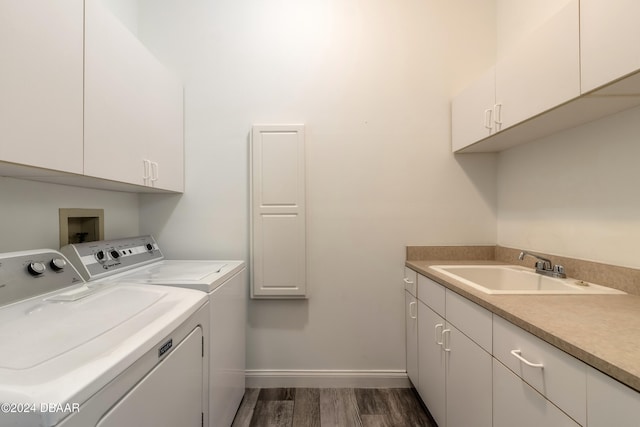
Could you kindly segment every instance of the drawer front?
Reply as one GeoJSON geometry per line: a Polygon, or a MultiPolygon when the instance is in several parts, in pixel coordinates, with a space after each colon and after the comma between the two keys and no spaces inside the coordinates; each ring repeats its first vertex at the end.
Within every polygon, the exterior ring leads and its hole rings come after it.
{"type": "Polygon", "coordinates": [[[564,427],[579,427],[579,425],[498,361],[493,358],[493,427],[539,427],[543,426],[564,427]]]}
{"type": "Polygon", "coordinates": [[[622,427],[638,427],[640,420],[640,393],[598,371],[593,368],[589,367],[587,375],[587,402],[589,427],[607,427],[611,426],[622,427]]]}
{"type": "Polygon", "coordinates": [[[473,340],[486,351],[491,355],[492,349],[492,313],[469,300],[447,289],[446,292],[446,319],[463,333],[473,340]]]}
{"type": "Polygon", "coordinates": [[[445,317],[445,287],[422,275],[418,274],[418,299],[420,300],[442,317],[445,317]]]}
{"type": "Polygon", "coordinates": [[[493,356],[557,406],[582,425],[586,425],[586,365],[578,360],[498,316],[494,316],[493,323],[493,356]],[[529,366],[523,359],[527,362],[541,366],[529,366]]]}
{"type": "Polygon", "coordinates": [[[405,290],[415,297],[417,297],[417,272],[405,266],[404,271],[404,276],[403,281],[405,290]]]}

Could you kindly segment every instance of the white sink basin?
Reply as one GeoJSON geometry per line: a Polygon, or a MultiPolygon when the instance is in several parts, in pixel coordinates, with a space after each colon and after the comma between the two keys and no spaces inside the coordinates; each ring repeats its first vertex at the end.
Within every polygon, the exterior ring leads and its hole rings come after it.
{"type": "Polygon", "coordinates": [[[625,292],[610,288],[569,278],[562,279],[546,276],[536,273],[533,269],[512,265],[436,265],[429,268],[488,294],[625,294],[625,292]]]}

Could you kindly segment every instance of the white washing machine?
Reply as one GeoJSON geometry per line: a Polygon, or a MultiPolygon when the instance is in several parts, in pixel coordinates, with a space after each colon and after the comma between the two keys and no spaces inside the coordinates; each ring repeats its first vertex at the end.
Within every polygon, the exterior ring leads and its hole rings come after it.
{"type": "Polygon", "coordinates": [[[151,287],[137,284],[107,283],[87,283],[61,253],[50,250],[41,250],[0,254],[0,426],[130,427],[145,425],[171,427],[178,426],[200,427],[207,412],[207,384],[202,378],[208,374],[208,350],[205,341],[209,331],[208,300],[201,292],[170,287],[151,287]]]}
{"type": "Polygon", "coordinates": [[[207,293],[209,297],[210,333],[209,339],[210,347],[209,382],[209,413],[208,426],[213,427],[225,427],[231,425],[244,394],[245,388],[245,334],[247,315],[248,294],[245,263],[240,261],[165,260],[160,248],[151,235],[130,238],[69,245],[61,249],[80,272],[86,280],[103,282],[120,281],[148,285],[164,285],[199,290],[207,293]]]}

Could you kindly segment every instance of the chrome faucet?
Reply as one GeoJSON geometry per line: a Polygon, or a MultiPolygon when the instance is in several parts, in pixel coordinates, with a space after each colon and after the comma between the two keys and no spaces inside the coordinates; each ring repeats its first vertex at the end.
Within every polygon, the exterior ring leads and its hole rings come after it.
{"type": "Polygon", "coordinates": [[[535,269],[536,273],[548,276],[559,278],[566,278],[564,267],[561,265],[555,265],[548,259],[536,254],[525,251],[522,251],[517,259],[524,260],[525,256],[530,256],[536,258],[535,269]]]}

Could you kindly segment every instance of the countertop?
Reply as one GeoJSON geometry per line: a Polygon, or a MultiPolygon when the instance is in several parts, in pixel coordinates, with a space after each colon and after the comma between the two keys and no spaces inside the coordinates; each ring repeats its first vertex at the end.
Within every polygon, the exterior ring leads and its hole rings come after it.
{"type": "Polygon", "coordinates": [[[486,294],[467,285],[427,268],[431,265],[456,264],[506,264],[498,261],[462,261],[415,260],[406,262],[406,266],[452,290],[582,361],[640,392],[640,296],[634,295],[496,295],[486,294]]]}

